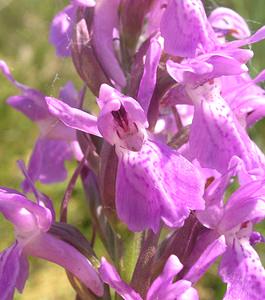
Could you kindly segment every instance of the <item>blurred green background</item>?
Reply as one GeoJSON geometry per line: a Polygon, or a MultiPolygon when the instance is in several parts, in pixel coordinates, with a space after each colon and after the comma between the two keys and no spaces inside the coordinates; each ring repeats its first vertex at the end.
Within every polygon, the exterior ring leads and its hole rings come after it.
{"type": "MultiPolygon", "coordinates": [[[[61,0],[47,0],[43,1],[33,0],[21,0],[17,1],[7,0],[0,0],[0,58],[7,62],[17,80],[42,91],[47,95],[56,96],[60,87],[69,80],[73,80],[79,89],[82,85],[81,81],[76,76],[70,59],[60,59],[55,56],[54,49],[48,42],[49,25],[54,15],[70,2],[61,0]]],[[[9,96],[19,92],[0,74],[0,135],[1,139],[0,148],[1,165],[0,170],[0,185],[18,189],[22,178],[16,167],[16,160],[21,159],[28,161],[29,156],[35,140],[38,134],[38,128],[22,115],[5,104],[5,99],[9,96]]],[[[23,295],[16,294],[15,299],[26,300],[40,299],[47,300],[63,299],[67,300],[74,299],[74,292],[67,280],[64,270],[53,264],[34,259],[32,259],[30,278],[26,285],[23,295]]],[[[214,7],[217,2],[219,6],[225,6],[235,9],[246,19],[253,32],[265,23],[265,0],[231,0],[219,1],[207,1],[209,8],[214,7]]],[[[89,238],[89,223],[86,217],[86,207],[80,184],[79,182],[74,192],[69,214],[71,223],[77,226],[89,238]]],[[[214,266],[210,271],[209,275],[200,282],[199,287],[201,298],[205,300],[221,299],[224,291],[224,286],[215,274],[218,267],[214,266]]],[[[254,76],[265,67],[264,51],[265,47],[265,41],[252,46],[255,56],[251,63],[251,72],[254,76]]],[[[11,227],[0,215],[0,251],[13,241],[13,232],[11,227]]],[[[41,186],[41,190],[45,192],[54,200],[57,211],[64,192],[65,184],[57,184],[46,187],[41,186]]],[[[251,135],[261,148],[265,149],[265,124],[262,120],[251,131],[251,135]]],[[[259,251],[261,256],[265,249],[261,245],[259,251]]],[[[70,170],[74,169],[74,164],[67,164],[70,170]]]]}

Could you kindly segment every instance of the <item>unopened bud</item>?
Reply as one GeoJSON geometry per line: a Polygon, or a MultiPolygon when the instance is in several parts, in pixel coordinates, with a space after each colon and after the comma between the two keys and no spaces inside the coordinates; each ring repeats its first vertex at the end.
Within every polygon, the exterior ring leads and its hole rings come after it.
{"type": "Polygon", "coordinates": [[[98,96],[99,90],[102,83],[110,83],[99,62],[94,51],[91,41],[90,31],[89,27],[92,21],[93,15],[93,8],[79,8],[77,12],[77,21],[75,29],[73,34],[72,53],[72,59],[76,69],[79,75],[87,85],[93,93],[94,95],[98,96]]]}

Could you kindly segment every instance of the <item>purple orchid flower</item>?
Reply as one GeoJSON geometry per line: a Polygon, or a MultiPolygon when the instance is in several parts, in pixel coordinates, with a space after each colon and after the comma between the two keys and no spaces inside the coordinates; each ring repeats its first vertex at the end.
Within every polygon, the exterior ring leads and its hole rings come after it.
{"type": "MultiPolygon", "coordinates": [[[[238,41],[234,41],[225,43],[220,43],[207,18],[202,4],[200,0],[184,0],[178,1],[172,0],[169,4],[163,16],[161,23],[161,33],[165,40],[165,51],[174,56],[179,56],[184,58],[179,64],[170,60],[167,63],[167,68],[170,75],[178,82],[182,84],[189,83],[196,85],[204,83],[214,78],[224,75],[238,75],[247,71],[246,63],[253,55],[252,51],[245,49],[240,49],[240,47],[260,41],[265,38],[265,26],[261,28],[253,35],[249,37],[245,34],[245,38],[238,41]],[[174,27],[170,22],[177,22],[174,27]]],[[[235,16],[233,25],[238,26],[240,31],[242,26],[239,20],[235,21],[235,16]]]]}
{"type": "Polygon", "coordinates": [[[200,239],[191,256],[196,255],[196,251],[200,251],[203,244],[208,245],[199,258],[191,267],[189,271],[184,278],[193,282],[197,281],[200,277],[215,260],[220,255],[222,255],[222,260],[219,268],[219,272],[224,282],[227,283],[227,290],[224,299],[240,299],[244,300],[251,299],[263,299],[265,292],[264,284],[265,276],[265,271],[256,252],[250,243],[253,238],[252,228],[254,224],[264,219],[265,215],[265,180],[250,181],[239,188],[228,200],[226,204],[223,203],[223,195],[230,181],[230,177],[235,175],[240,169],[237,159],[233,159],[230,164],[229,169],[223,176],[213,182],[208,188],[205,195],[206,201],[206,210],[203,212],[198,212],[197,215],[202,224],[212,230],[205,233],[200,239]]]}
{"type": "MultiPolygon", "coordinates": [[[[37,204],[31,201],[17,191],[5,188],[0,188],[0,211],[8,221],[14,225],[16,238],[15,243],[0,254],[0,299],[5,300],[12,300],[16,288],[20,292],[22,292],[29,272],[28,256],[34,256],[56,263],[66,269],[79,279],[94,293],[98,296],[103,296],[103,285],[96,270],[92,266],[88,259],[84,256],[75,248],[71,245],[57,238],[48,232],[52,224],[55,220],[54,210],[50,199],[36,190],[28,175],[25,180],[34,193],[37,200],[37,204]]],[[[24,166],[23,172],[26,173],[24,166]]]]}
{"type": "MultiPolygon", "coordinates": [[[[179,64],[170,60],[167,63],[168,74],[180,84],[175,91],[178,100],[182,94],[186,98],[190,98],[195,106],[194,118],[191,128],[189,144],[191,153],[191,158],[197,158],[203,167],[213,168],[221,172],[225,171],[232,156],[236,155],[243,159],[247,166],[248,170],[255,169],[259,166],[264,166],[264,157],[258,148],[249,138],[247,134],[221,95],[221,85],[216,78],[223,76],[239,75],[246,72],[247,68],[245,64],[252,55],[249,50],[239,49],[239,47],[256,42],[264,38],[265,34],[265,26],[258,30],[253,36],[237,41],[220,44],[213,36],[202,5],[200,1],[186,1],[182,0],[178,5],[183,5],[183,9],[177,10],[178,18],[183,18],[183,22],[186,23],[185,14],[191,10],[196,16],[194,23],[186,27],[193,28],[197,35],[195,39],[186,39],[188,52],[192,49],[193,53],[177,54],[186,57],[179,64]],[[203,44],[203,41],[210,40],[216,42],[203,44]],[[199,25],[200,30],[196,32],[195,27],[199,25]],[[208,145],[206,150],[204,145],[208,145]],[[197,93],[194,91],[202,91],[197,93]],[[191,45],[188,43],[195,43],[191,45]]],[[[165,23],[160,29],[164,32],[165,46],[168,39],[175,37],[170,33],[170,29],[165,23]]],[[[185,32],[178,31],[178,40],[185,39],[185,32]]],[[[183,51],[182,46],[186,44],[183,42],[181,45],[175,44],[175,48],[183,51]]],[[[168,9],[168,14],[176,14],[176,11],[168,9]]],[[[171,5],[176,5],[175,1],[171,1],[171,5]]]]}
{"type": "MultiPolygon", "coordinates": [[[[21,91],[21,94],[16,96],[12,96],[7,99],[7,103],[14,108],[22,113],[39,126],[40,130],[40,135],[36,142],[35,146],[31,155],[28,170],[30,176],[33,181],[39,181],[46,184],[66,180],[67,174],[64,164],[65,160],[69,160],[72,159],[73,155],[78,159],[82,158],[81,151],[76,141],[76,135],[75,131],[65,126],[50,114],[45,100],[45,96],[40,92],[34,89],[28,87],[16,81],[13,77],[8,67],[4,61],[0,61],[0,69],[7,79],[16,87],[21,91]]],[[[69,105],[78,106],[78,95],[72,83],[69,82],[61,89],[59,97],[69,105]]],[[[28,188],[27,185],[23,183],[23,187],[27,192],[28,188]]]]}
{"type": "Polygon", "coordinates": [[[248,170],[259,168],[263,168],[265,161],[264,156],[253,141],[252,142],[245,130],[239,122],[226,102],[221,95],[221,87],[220,82],[216,80],[211,83],[207,83],[196,88],[189,87],[185,88],[194,104],[195,109],[193,121],[191,126],[189,143],[191,158],[197,158],[203,167],[216,169],[218,171],[223,172],[227,169],[230,159],[235,155],[241,158],[244,162],[248,170]]]}
{"type": "Polygon", "coordinates": [[[137,101],[104,84],[101,88],[98,103],[101,110],[98,118],[76,109],[52,98],[46,98],[51,113],[58,118],[68,126],[99,136],[103,136],[105,140],[114,146],[119,159],[116,183],[116,207],[119,218],[127,224],[130,230],[139,231],[150,228],[156,233],[159,229],[161,220],[169,227],[178,227],[183,225],[184,220],[188,217],[190,210],[204,209],[204,205],[201,196],[203,192],[203,183],[197,170],[191,163],[175,151],[150,136],[146,129],[148,125],[145,113],[137,101]],[[194,197],[190,197],[192,193],[194,197]]]}
{"type": "MultiPolygon", "coordinates": [[[[180,271],[183,267],[179,260],[177,256],[171,255],[168,259],[166,263],[162,273],[154,280],[146,295],[146,300],[153,300],[160,299],[171,300],[175,299],[182,300],[188,299],[191,300],[195,300],[199,299],[198,296],[197,291],[191,286],[191,282],[184,280],[180,280],[173,282],[174,278],[180,271]]],[[[112,287],[123,299],[128,300],[142,300],[142,297],[136,292],[126,283],[123,281],[113,266],[109,264],[105,258],[102,258],[101,265],[99,269],[100,275],[103,281],[112,287]]]]}
{"type": "Polygon", "coordinates": [[[71,0],[71,4],[67,6],[55,16],[51,24],[49,40],[51,44],[53,44],[56,50],[56,55],[65,57],[71,55],[71,48],[73,29],[75,24],[76,14],[78,7],[91,7],[95,6],[95,0],[71,0]]]}

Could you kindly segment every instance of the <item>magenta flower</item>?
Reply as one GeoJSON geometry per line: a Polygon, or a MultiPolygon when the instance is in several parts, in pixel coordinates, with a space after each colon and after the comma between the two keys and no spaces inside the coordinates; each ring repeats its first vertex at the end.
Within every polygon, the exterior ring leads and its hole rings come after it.
{"type": "MultiPolygon", "coordinates": [[[[27,117],[38,125],[40,130],[40,134],[37,140],[29,161],[28,171],[32,180],[35,181],[39,180],[41,182],[46,184],[65,180],[67,176],[67,172],[64,166],[64,161],[72,159],[73,155],[78,159],[82,158],[81,150],[80,149],[76,142],[76,134],[74,130],[67,127],[51,115],[46,104],[44,95],[40,92],[34,89],[28,87],[16,81],[12,76],[8,67],[4,61],[0,61],[0,69],[10,82],[21,91],[21,94],[16,96],[12,96],[7,99],[7,103],[14,108],[22,113],[27,117]]],[[[72,83],[69,82],[61,89],[59,97],[68,104],[73,106],[77,106],[79,96],[72,83]]],[[[29,190],[25,183],[23,184],[25,190],[29,190]]]]}
{"type": "MultiPolygon", "coordinates": [[[[221,172],[225,171],[232,156],[236,155],[244,161],[248,170],[264,167],[265,160],[264,156],[258,148],[250,139],[246,131],[221,94],[222,88],[221,82],[217,78],[224,76],[241,75],[247,71],[246,63],[253,54],[248,50],[238,48],[245,45],[254,43],[264,38],[265,26],[249,37],[246,33],[244,39],[225,43],[220,43],[214,33],[204,11],[201,1],[184,1],[171,1],[163,17],[165,21],[172,13],[171,18],[180,22],[182,26],[170,28],[166,22],[161,22],[161,30],[165,40],[165,45],[171,42],[171,54],[185,57],[179,64],[170,59],[167,63],[168,74],[180,84],[173,90],[176,103],[182,98],[186,101],[190,99],[195,108],[193,121],[191,127],[189,142],[190,158],[196,158],[203,167],[216,169],[221,172]],[[188,21],[187,15],[192,17],[191,25],[184,26],[188,21]],[[179,6],[173,11],[172,6],[179,6]],[[183,29],[188,28],[188,33],[183,29]],[[178,42],[174,43],[177,37],[178,42]],[[193,33],[195,37],[191,38],[193,33]]],[[[242,25],[238,20],[231,23],[242,25]]],[[[263,111],[257,115],[262,117],[263,111]]]]}
{"type": "Polygon", "coordinates": [[[70,107],[62,102],[52,98],[46,98],[51,113],[70,127],[103,137],[107,141],[114,146],[119,159],[116,183],[116,207],[119,218],[126,223],[131,230],[138,231],[150,228],[156,233],[159,229],[161,220],[169,227],[180,227],[188,216],[190,211],[205,208],[202,198],[203,188],[203,183],[197,170],[191,163],[175,151],[153,138],[148,133],[146,129],[148,125],[144,111],[135,100],[106,85],[101,85],[98,103],[101,110],[98,118],[76,109],[70,107]]]}
{"type": "MultiPolygon", "coordinates": [[[[173,282],[176,275],[179,273],[183,266],[180,262],[177,256],[171,255],[168,259],[164,267],[163,271],[153,282],[147,293],[146,300],[153,300],[160,299],[171,300],[175,299],[182,300],[188,299],[191,300],[195,300],[199,299],[198,296],[197,291],[191,286],[191,282],[184,280],[180,280],[173,282]]],[[[99,270],[100,275],[103,281],[112,287],[123,299],[128,300],[142,300],[142,297],[136,292],[126,283],[122,280],[117,272],[113,266],[107,262],[105,258],[102,258],[101,263],[99,270]]]]}
{"type": "Polygon", "coordinates": [[[234,192],[225,205],[223,202],[224,193],[230,181],[230,177],[235,175],[240,170],[237,159],[235,165],[232,161],[230,167],[227,173],[215,181],[208,187],[206,195],[206,210],[203,212],[198,212],[198,217],[202,224],[211,230],[202,235],[197,245],[194,249],[192,255],[196,255],[196,252],[200,250],[203,244],[206,246],[199,258],[191,267],[189,271],[184,278],[193,282],[197,281],[200,277],[219,255],[222,255],[222,260],[219,268],[219,272],[224,282],[227,283],[227,290],[224,299],[241,299],[245,300],[250,299],[260,299],[264,297],[265,293],[264,285],[265,275],[265,271],[256,252],[250,243],[253,239],[252,228],[254,224],[264,219],[265,215],[265,184],[264,180],[251,181],[243,185],[235,192],[234,192]]]}
{"type": "Polygon", "coordinates": [[[263,168],[265,164],[265,160],[264,156],[253,141],[252,142],[247,133],[238,120],[227,103],[221,95],[221,85],[219,81],[215,80],[214,82],[205,84],[196,88],[186,86],[186,90],[193,102],[195,108],[193,121],[191,127],[189,143],[189,147],[192,158],[197,158],[203,167],[213,168],[218,171],[223,172],[227,169],[230,159],[235,155],[241,158],[244,162],[248,170],[259,168],[263,168]],[[207,148],[204,147],[207,143],[207,148]]]}
{"type": "Polygon", "coordinates": [[[84,256],[75,248],[71,245],[57,238],[48,232],[52,224],[55,220],[51,201],[45,195],[38,193],[30,180],[26,179],[37,197],[37,204],[31,201],[17,191],[5,188],[0,188],[0,211],[8,221],[14,225],[16,239],[15,243],[0,254],[0,300],[9,300],[13,299],[15,289],[22,293],[29,271],[28,256],[35,256],[55,263],[66,269],[74,275],[94,293],[98,296],[103,296],[103,285],[96,270],[92,266],[88,259],[84,256]]]}
{"type": "MultiPolygon", "coordinates": [[[[246,63],[253,55],[252,51],[245,49],[240,49],[240,47],[257,42],[265,38],[265,27],[260,28],[254,35],[250,36],[245,32],[243,33],[244,39],[225,43],[219,41],[207,17],[202,4],[200,0],[183,0],[179,1],[171,0],[163,16],[161,23],[161,33],[165,40],[165,51],[172,55],[183,57],[183,60],[179,63],[174,62],[170,59],[167,63],[167,68],[169,73],[175,80],[181,84],[189,83],[195,85],[201,84],[214,78],[224,75],[238,75],[247,71],[246,63]],[[174,27],[170,22],[176,23],[174,27]]],[[[232,24],[239,27],[238,30],[247,31],[242,29],[242,24],[234,15],[232,24]]],[[[233,19],[231,15],[229,19],[233,19]]]]}

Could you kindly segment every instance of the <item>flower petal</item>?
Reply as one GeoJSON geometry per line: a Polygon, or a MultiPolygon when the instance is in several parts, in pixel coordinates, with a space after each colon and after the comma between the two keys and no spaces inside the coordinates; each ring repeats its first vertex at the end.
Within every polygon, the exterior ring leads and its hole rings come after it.
{"type": "Polygon", "coordinates": [[[103,284],[100,279],[98,274],[87,258],[83,255],[75,248],[71,245],[63,241],[56,238],[48,233],[41,233],[29,242],[25,246],[23,251],[28,255],[38,257],[55,263],[61,266],[66,269],[79,279],[94,293],[98,296],[103,296],[103,284]]]}
{"type": "Polygon", "coordinates": [[[72,107],[68,105],[63,102],[51,97],[46,97],[46,102],[47,102],[50,113],[56,117],[63,122],[66,126],[86,132],[97,136],[101,136],[101,135],[98,130],[97,125],[97,118],[94,116],[87,113],[83,111],[72,107]]]}
{"type": "Polygon", "coordinates": [[[233,156],[237,156],[243,160],[248,170],[254,169],[264,165],[264,159],[255,143],[251,141],[246,132],[237,119],[225,101],[221,96],[219,83],[215,81],[214,83],[208,83],[194,89],[187,90],[195,105],[195,109],[193,121],[190,132],[190,138],[189,143],[190,147],[190,151],[194,158],[197,158],[203,167],[215,169],[222,173],[226,171],[230,160],[233,156]]]}
{"type": "Polygon", "coordinates": [[[184,221],[188,216],[191,209],[204,209],[204,202],[202,198],[203,188],[203,183],[197,170],[189,161],[167,146],[157,142],[151,141],[146,141],[139,152],[125,151],[118,152],[119,160],[116,183],[116,203],[118,215],[128,226],[132,231],[140,231],[150,227],[155,232],[157,232],[160,224],[160,217],[169,227],[177,227],[182,226],[184,221]],[[192,193],[194,197],[190,197],[192,193]]]}
{"type": "Polygon", "coordinates": [[[230,197],[225,207],[224,213],[221,221],[218,226],[218,232],[225,232],[245,222],[249,221],[256,222],[257,220],[264,219],[265,215],[265,180],[260,180],[258,181],[252,181],[241,187],[230,197]]]}
{"type": "Polygon", "coordinates": [[[40,97],[34,93],[36,95],[33,95],[33,90],[31,90],[24,94],[25,95],[12,96],[7,99],[7,103],[11,106],[25,115],[30,119],[35,122],[43,120],[50,117],[50,115],[48,111],[47,106],[45,102],[44,97],[40,97]]]}
{"type": "MultiPolygon", "coordinates": [[[[225,252],[226,248],[226,245],[224,236],[221,236],[208,245],[205,249],[200,256],[197,261],[192,264],[188,272],[184,277],[184,279],[188,280],[194,283],[198,281],[200,278],[214,262],[217,258],[217,257],[221,255],[225,252]]],[[[207,242],[207,232],[203,239],[200,242],[200,246],[203,246],[204,243],[207,242]]],[[[198,249],[194,248],[194,251],[198,251],[198,249]]]]}
{"type": "Polygon", "coordinates": [[[101,264],[99,270],[100,276],[104,282],[111,286],[123,299],[128,300],[142,300],[141,296],[137,293],[127,284],[122,280],[120,276],[117,272],[115,268],[110,264],[107,261],[104,257],[102,257],[101,262],[101,264]]]}
{"type": "Polygon", "coordinates": [[[68,81],[60,90],[59,97],[62,101],[72,107],[77,107],[79,103],[79,94],[75,88],[73,83],[70,81],[68,81]]]}
{"type": "Polygon", "coordinates": [[[179,272],[183,266],[180,262],[177,256],[171,255],[168,259],[166,263],[162,273],[154,280],[151,286],[148,291],[146,299],[148,300],[159,299],[171,300],[174,299],[188,299],[194,300],[198,299],[198,295],[195,289],[191,288],[191,282],[184,280],[180,280],[173,283],[175,277],[179,272]],[[192,296],[189,298],[185,297],[192,296]]]}
{"type": "Polygon", "coordinates": [[[16,81],[12,75],[8,66],[5,62],[6,61],[0,60],[0,69],[4,76],[15,86],[19,89],[23,91],[23,90],[28,89],[30,89],[27,86],[20,83],[16,81]]]}
{"type": "Polygon", "coordinates": [[[37,121],[42,120],[50,116],[47,105],[44,98],[44,95],[40,92],[34,89],[32,89],[16,81],[12,75],[8,66],[4,61],[0,60],[0,69],[5,77],[17,88],[22,92],[22,95],[16,96],[12,96],[8,98],[7,103],[11,106],[25,115],[33,121],[37,121]]]}
{"type": "Polygon", "coordinates": [[[255,43],[260,41],[264,39],[265,37],[265,26],[263,26],[256,32],[251,36],[245,39],[234,41],[228,43],[227,42],[225,47],[230,48],[236,48],[247,45],[255,43]]]}
{"type": "Polygon", "coordinates": [[[36,204],[29,200],[23,195],[14,190],[9,189],[5,188],[0,188],[0,211],[4,216],[8,220],[16,227],[17,233],[25,233],[38,232],[39,230],[46,231],[49,229],[52,221],[52,215],[49,209],[47,209],[36,204]]]}
{"type": "Polygon", "coordinates": [[[18,243],[15,243],[0,254],[0,300],[12,300],[14,293],[16,287],[20,292],[22,292],[26,281],[28,277],[28,263],[26,259],[22,254],[22,250],[18,243]]]}
{"type": "Polygon", "coordinates": [[[227,283],[227,290],[225,295],[223,299],[226,300],[235,300],[233,299],[247,300],[251,299],[256,300],[260,300],[265,298],[265,271],[255,250],[252,248],[247,240],[239,240],[235,239],[233,247],[229,247],[223,257],[219,268],[219,272],[223,280],[223,281],[227,283]]]}
{"type": "Polygon", "coordinates": [[[212,29],[207,19],[202,2],[199,0],[194,1],[186,0],[171,0],[168,5],[163,15],[161,22],[161,34],[165,40],[165,52],[172,55],[184,57],[195,57],[198,51],[204,52],[208,52],[213,49],[214,49],[218,42],[212,29]]]}
{"type": "MultiPolygon", "coordinates": [[[[44,184],[48,184],[63,181],[67,178],[67,172],[64,164],[66,160],[72,159],[72,151],[71,147],[67,142],[59,140],[55,140],[46,138],[39,138],[36,143],[30,158],[28,169],[29,176],[33,182],[38,181],[38,180],[44,184]]],[[[24,191],[30,191],[31,189],[26,181],[22,184],[24,191]]]]}

